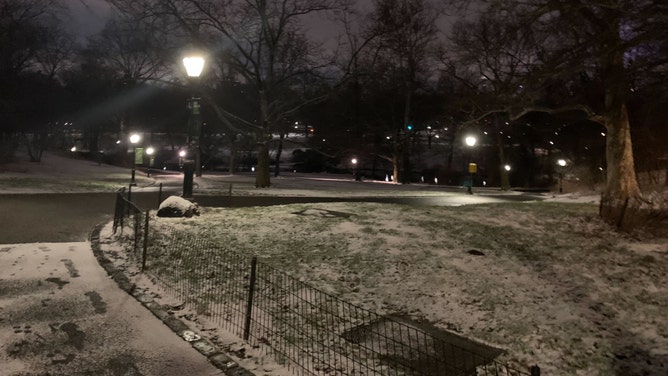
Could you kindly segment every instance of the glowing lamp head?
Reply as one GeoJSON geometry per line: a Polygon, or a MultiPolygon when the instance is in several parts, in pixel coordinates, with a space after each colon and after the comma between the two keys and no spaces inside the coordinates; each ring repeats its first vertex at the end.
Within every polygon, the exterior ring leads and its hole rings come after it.
{"type": "Polygon", "coordinates": [[[200,76],[204,66],[205,60],[202,56],[190,56],[183,58],[183,62],[186,72],[189,77],[198,77],[200,76]]]}

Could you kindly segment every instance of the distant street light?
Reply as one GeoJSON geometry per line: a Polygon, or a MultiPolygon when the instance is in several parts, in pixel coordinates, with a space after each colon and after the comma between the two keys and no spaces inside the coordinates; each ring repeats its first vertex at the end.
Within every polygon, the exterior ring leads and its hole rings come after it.
{"type": "MultiPolygon", "coordinates": [[[[473,194],[472,190],[473,182],[473,176],[477,171],[477,164],[472,162],[468,162],[469,181],[467,191],[468,194],[473,194]]],[[[477,138],[473,136],[468,136],[465,138],[465,142],[467,146],[471,147],[471,148],[475,146],[477,142],[477,138]]],[[[470,155],[468,159],[472,159],[470,155]]]]}
{"type": "Polygon", "coordinates": [[[180,169],[183,168],[184,160],[187,155],[186,151],[184,150],[180,150],[178,154],[179,158],[179,167],[180,169]]]}
{"type": "Polygon", "coordinates": [[[567,164],[566,160],[562,159],[559,159],[557,162],[558,166],[560,166],[559,169],[559,193],[563,193],[563,170],[564,168],[567,164]]]}
{"type": "Polygon", "coordinates": [[[146,149],[146,153],[149,157],[148,165],[147,170],[147,177],[150,177],[151,169],[154,159],[153,154],[155,153],[155,149],[153,147],[149,147],[146,149]]]}
{"type": "Polygon", "coordinates": [[[511,166],[506,164],[504,167],[505,171],[511,171],[511,166]]]}
{"type": "Polygon", "coordinates": [[[136,186],[135,174],[136,168],[136,145],[140,140],[141,139],[140,135],[135,133],[130,136],[130,142],[133,146],[132,161],[131,180],[130,185],[132,186],[136,186]]]}
{"type": "Polygon", "coordinates": [[[352,158],[351,161],[353,168],[353,176],[355,180],[359,180],[358,178],[357,169],[357,165],[358,161],[356,158],[352,158]]]}

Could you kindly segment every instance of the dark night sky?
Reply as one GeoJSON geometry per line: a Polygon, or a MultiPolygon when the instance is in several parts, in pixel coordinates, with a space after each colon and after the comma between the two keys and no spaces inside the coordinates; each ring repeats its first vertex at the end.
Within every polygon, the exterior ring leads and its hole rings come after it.
{"type": "Polygon", "coordinates": [[[71,32],[81,38],[81,40],[102,30],[111,10],[104,0],[68,0],[67,4],[70,9],[71,16],[71,20],[68,24],[71,32]]]}
{"type": "MultiPolygon", "coordinates": [[[[85,38],[98,32],[102,29],[110,13],[110,6],[103,0],[68,0],[67,3],[71,11],[72,19],[69,25],[70,29],[74,34],[79,36],[82,42],[85,38]]],[[[306,23],[310,33],[316,41],[325,42],[330,41],[335,38],[338,32],[334,23],[320,16],[314,16],[306,23]]],[[[455,17],[443,17],[438,24],[442,32],[446,32],[450,27],[455,17]]],[[[359,10],[370,10],[371,6],[372,0],[357,0],[359,10]]]]}

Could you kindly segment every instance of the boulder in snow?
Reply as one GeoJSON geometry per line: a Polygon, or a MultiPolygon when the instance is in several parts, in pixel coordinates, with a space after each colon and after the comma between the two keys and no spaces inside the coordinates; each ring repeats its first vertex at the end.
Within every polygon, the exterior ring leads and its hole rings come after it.
{"type": "Polygon", "coordinates": [[[199,215],[200,213],[198,204],[189,201],[181,197],[177,196],[170,196],[161,203],[157,212],[157,216],[162,217],[185,217],[189,218],[195,215],[199,215]]]}

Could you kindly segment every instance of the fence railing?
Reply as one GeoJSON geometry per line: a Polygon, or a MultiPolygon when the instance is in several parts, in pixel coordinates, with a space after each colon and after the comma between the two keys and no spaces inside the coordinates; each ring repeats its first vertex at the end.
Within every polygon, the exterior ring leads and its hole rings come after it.
{"type": "Polygon", "coordinates": [[[540,376],[540,370],[536,365],[524,372],[493,360],[501,351],[466,340],[399,316],[382,316],[328,294],[273,267],[260,258],[239,253],[186,232],[167,227],[151,226],[149,211],[144,213],[119,192],[114,219],[114,233],[119,228],[122,235],[124,226],[133,233],[124,236],[145,273],[159,281],[168,292],[202,315],[252,344],[271,352],[278,362],[285,365],[299,375],[368,375],[527,376],[540,376]]]}

